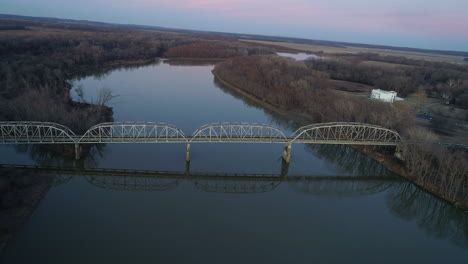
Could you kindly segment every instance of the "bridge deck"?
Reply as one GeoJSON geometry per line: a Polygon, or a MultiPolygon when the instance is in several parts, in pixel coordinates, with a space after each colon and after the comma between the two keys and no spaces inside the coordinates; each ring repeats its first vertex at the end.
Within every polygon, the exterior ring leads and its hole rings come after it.
{"type": "Polygon", "coordinates": [[[358,140],[351,140],[331,138],[324,140],[306,139],[289,137],[272,139],[260,137],[222,137],[208,140],[203,138],[194,138],[191,136],[186,136],[186,140],[182,140],[178,138],[152,137],[141,138],[127,137],[108,137],[90,138],[79,136],[68,138],[38,137],[17,138],[19,139],[9,138],[0,138],[0,144],[91,144],[114,143],[218,143],[283,143],[326,144],[366,145],[373,145],[394,146],[398,145],[399,141],[358,140]]]}

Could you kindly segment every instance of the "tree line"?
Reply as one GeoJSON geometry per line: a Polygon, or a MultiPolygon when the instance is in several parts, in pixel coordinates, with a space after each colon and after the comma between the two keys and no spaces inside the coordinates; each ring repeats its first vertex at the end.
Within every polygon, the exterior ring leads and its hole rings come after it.
{"type": "Polygon", "coordinates": [[[132,30],[113,29],[87,26],[91,30],[85,30],[68,25],[61,27],[55,24],[48,26],[38,23],[28,22],[28,30],[18,31],[0,31],[0,119],[7,120],[51,121],[61,123],[68,126],[77,131],[82,131],[99,122],[112,120],[112,112],[110,108],[101,105],[81,104],[71,101],[69,94],[71,86],[68,81],[85,69],[103,67],[109,64],[137,60],[150,60],[162,55],[169,47],[195,40],[190,38],[169,33],[161,33],[132,30]]]}
{"type": "Polygon", "coordinates": [[[193,58],[202,57],[212,58],[271,52],[271,49],[257,47],[240,43],[230,43],[224,38],[217,39],[212,36],[196,36],[192,34],[186,34],[135,29],[123,27],[84,25],[22,21],[0,19],[0,26],[21,27],[26,30],[0,31],[0,120],[22,120],[59,122],[79,132],[97,123],[112,120],[112,110],[105,106],[73,102],[69,95],[71,87],[69,80],[80,76],[92,69],[107,69],[134,61],[141,64],[165,55],[176,57],[181,55],[193,58]]]}
{"type": "Polygon", "coordinates": [[[230,57],[270,54],[274,53],[273,49],[251,45],[236,41],[231,42],[221,41],[211,41],[207,42],[206,41],[202,42],[198,42],[176,46],[171,48],[164,53],[164,57],[171,58],[198,58],[217,59],[232,58],[230,57]]]}
{"type": "MultiPolygon", "coordinates": [[[[413,119],[409,110],[395,108],[390,104],[366,98],[344,94],[336,91],[329,82],[329,78],[341,74],[346,75],[350,66],[343,63],[336,63],[330,60],[296,61],[292,59],[276,56],[254,56],[252,57],[242,57],[229,59],[217,64],[213,72],[220,79],[268,103],[280,108],[285,108],[298,113],[304,114],[310,118],[310,122],[359,122],[378,125],[398,131],[408,143],[404,151],[405,160],[403,165],[411,178],[421,185],[426,187],[450,201],[456,201],[468,208],[468,161],[467,152],[434,145],[430,143],[438,140],[428,131],[421,129],[413,124],[413,119]]],[[[351,78],[360,78],[357,73],[351,78]]]]}
{"type": "Polygon", "coordinates": [[[400,131],[406,129],[409,112],[405,112],[395,109],[391,105],[378,101],[368,100],[340,93],[330,88],[329,78],[331,74],[308,66],[306,62],[296,61],[292,59],[276,56],[254,56],[252,57],[242,57],[230,59],[217,64],[214,70],[215,75],[241,89],[273,105],[309,115],[312,122],[326,122],[337,121],[360,122],[379,125],[400,131]]]}

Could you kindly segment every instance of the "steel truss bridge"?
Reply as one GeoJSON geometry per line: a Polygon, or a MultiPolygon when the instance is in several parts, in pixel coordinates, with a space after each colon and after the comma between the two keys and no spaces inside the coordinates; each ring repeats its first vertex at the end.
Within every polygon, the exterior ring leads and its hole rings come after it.
{"type": "Polygon", "coordinates": [[[305,126],[300,128],[290,136],[286,136],[280,129],[269,125],[252,123],[213,123],[202,126],[191,135],[186,135],[183,131],[172,125],[164,123],[144,122],[127,122],[103,123],[93,126],[82,135],[77,135],[70,129],[60,124],[48,122],[0,122],[0,143],[7,144],[88,144],[111,143],[180,143],[213,142],[270,143],[290,143],[376,145],[397,145],[401,139],[400,135],[395,131],[378,126],[360,123],[321,123],[305,126]]]}
{"type": "Polygon", "coordinates": [[[56,174],[54,185],[65,184],[76,176],[84,177],[89,183],[101,188],[128,191],[166,191],[174,189],[184,182],[191,182],[198,189],[206,192],[233,193],[241,194],[250,193],[262,193],[272,191],[285,182],[294,190],[298,192],[316,195],[330,195],[343,197],[369,195],[379,193],[395,185],[405,183],[402,177],[394,176],[327,176],[307,175],[289,176],[285,173],[277,174],[246,174],[224,173],[199,173],[138,170],[86,168],[87,169],[37,166],[31,165],[8,165],[2,164],[0,169],[11,169],[20,170],[42,174],[56,174]]]}
{"type": "Polygon", "coordinates": [[[125,143],[183,143],[187,144],[186,160],[190,161],[190,144],[215,142],[224,143],[280,143],[285,144],[283,155],[284,160],[290,162],[291,143],[324,144],[373,145],[384,146],[397,146],[401,141],[401,136],[395,131],[378,126],[360,123],[347,123],[343,122],[327,123],[319,123],[301,127],[291,135],[287,136],[279,129],[270,125],[251,123],[213,123],[202,126],[191,135],[184,134],[184,132],[171,124],[150,122],[127,122],[101,123],[90,128],[82,135],[77,135],[67,127],[56,123],[46,122],[9,121],[0,123],[0,144],[75,144],[75,157],[79,158],[79,144],[125,143]]]}

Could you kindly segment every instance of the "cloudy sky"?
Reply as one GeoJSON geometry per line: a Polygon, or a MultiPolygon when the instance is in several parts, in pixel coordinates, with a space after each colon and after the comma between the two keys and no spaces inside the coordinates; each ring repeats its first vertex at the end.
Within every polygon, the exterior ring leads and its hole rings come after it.
{"type": "Polygon", "coordinates": [[[150,25],[189,29],[260,34],[351,42],[425,48],[468,51],[468,0],[292,0],[77,0],[0,0],[0,13],[21,15],[79,19],[117,23],[150,25]]]}

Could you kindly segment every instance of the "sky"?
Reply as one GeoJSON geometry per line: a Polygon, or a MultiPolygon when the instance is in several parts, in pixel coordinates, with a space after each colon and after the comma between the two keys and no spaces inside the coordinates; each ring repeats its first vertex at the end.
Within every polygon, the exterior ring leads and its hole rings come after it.
{"type": "Polygon", "coordinates": [[[434,49],[468,51],[468,0],[261,0],[57,0],[0,0],[0,13],[19,15],[79,19],[114,23],[148,25],[174,28],[241,33],[281,36],[360,43],[434,49]]]}

